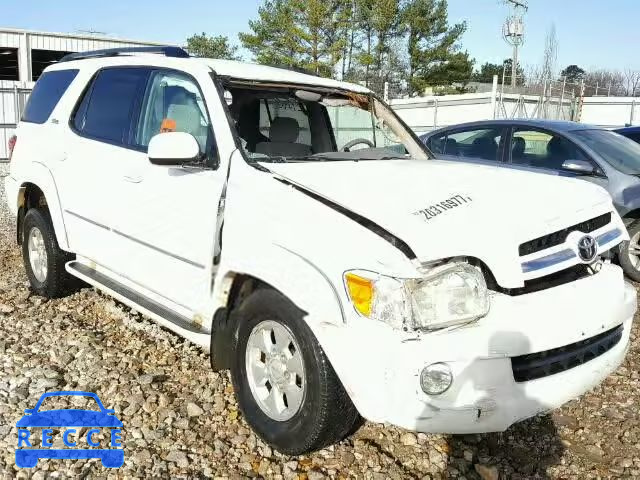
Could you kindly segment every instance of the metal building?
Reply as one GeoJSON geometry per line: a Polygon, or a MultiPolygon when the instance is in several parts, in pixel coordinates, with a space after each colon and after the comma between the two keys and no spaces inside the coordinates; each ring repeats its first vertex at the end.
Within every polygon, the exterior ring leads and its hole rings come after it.
{"type": "Polygon", "coordinates": [[[127,40],[89,34],[67,33],[56,33],[5,28],[0,27],[0,162],[8,158],[7,143],[13,133],[32,87],[45,68],[60,59],[68,53],[109,48],[159,45],[157,43],[127,40]]]}

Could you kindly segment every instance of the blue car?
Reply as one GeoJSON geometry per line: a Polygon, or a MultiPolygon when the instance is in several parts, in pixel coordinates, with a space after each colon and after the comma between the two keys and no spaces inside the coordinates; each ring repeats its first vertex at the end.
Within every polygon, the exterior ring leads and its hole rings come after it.
{"type": "Polygon", "coordinates": [[[40,458],[61,459],[81,459],[100,458],[104,467],[115,468],[122,466],[124,459],[124,452],[122,448],[105,448],[93,439],[93,435],[100,432],[100,428],[108,428],[111,432],[110,447],[119,447],[120,433],[123,424],[115,415],[115,411],[111,409],[106,409],[95,393],[76,391],[61,391],[46,393],[42,395],[33,409],[25,409],[25,415],[17,422],[18,432],[18,449],[16,449],[16,466],[23,468],[34,468],[40,458]],[[94,399],[100,410],[60,409],[39,411],[44,400],[50,397],[60,397],[63,396],[82,396],[94,399]],[[76,432],[75,427],[91,427],[86,436],[86,442],[88,446],[102,448],[75,448],[81,439],[72,442],[68,434],[76,432]],[[45,448],[52,443],[52,428],[68,429],[63,434],[64,443],[68,448],[61,449],[45,448]],[[42,428],[42,448],[31,448],[29,427],[35,427],[42,428]]]}
{"type": "MultiPolygon", "coordinates": [[[[640,145],[617,133],[594,126],[564,121],[510,119],[506,120],[491,120],[455,125],[430,132],[420,137],[438,159],[476,163],[505,168],[523,169],[548,174],[582,179],[600,185],[608,191],[618,212],[625,221],[631,240],[620,245],[617,258],[626,275],[636,281],[640,281],[640,145]]],[[[628,132],[627,136],[638,135],[640,130],[628,132]]]]}

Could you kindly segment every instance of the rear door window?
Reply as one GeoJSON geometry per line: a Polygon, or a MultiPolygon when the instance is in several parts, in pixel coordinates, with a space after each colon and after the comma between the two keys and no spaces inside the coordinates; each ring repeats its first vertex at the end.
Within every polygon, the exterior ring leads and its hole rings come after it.
{"type": "Polygon", "coordinates": [[[76,130],[86,136],[118,144],[128,144],[131,131],[132,118],[137,117],[150,69],[146,68],[109,68],[99,72],[79,106],[73,119],[76,130]]]}
{"type": "Polygon", "coordinates": [[[427,145],[433,153],[451,156],[474,158],[496,161],[500,161],[500,146],[503,135],[503,128],[484,128],[479,128],[467,129],[454,132],[446,132],[430,138],[427,145]]]}
{"type": "Polygon", "coordinates": [[[72,70],[60,70],[48,72],[41,75],[34,88],[30,96],[22,117],[22,121],[41,124],[46,122],[64,94],[79,72],[76,68],[72,70]]]}

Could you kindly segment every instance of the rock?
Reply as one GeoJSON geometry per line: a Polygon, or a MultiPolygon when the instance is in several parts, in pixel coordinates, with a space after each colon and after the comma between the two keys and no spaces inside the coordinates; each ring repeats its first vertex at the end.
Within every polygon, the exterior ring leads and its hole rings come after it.
{"type": "Polygon", "coordinates": [[[494,466],[489,466],[481,464],[476,464],[474,467],[476,471],[482,480],[499,480],[499,474],[498,469],[494,466]]]}
{"type": "Polygon", "coordinates": [[[401,444],[406,446],[410,446],[417,445],[418,441],[416,435],[410,432],[406,432],[401,435],[400,440],[401,444]]]}
{"type": "Polygon", "coordinates": [[[470,463],[473,461],[473,452],[470,450],[465,450],[463,454],[465,460],[470,463]]]}
{"type": "Polygon", "coordinates": [[[189,428],[189,419],[187,418],[178,418],[172,425],[176,428],[185,430],[189,428]]]}
{"type": "Polygon", "coordinates": [[[189,465],[189,461],[186,454],[184,452],[177,450],[173,450],[167,455],[166,460],[177,464],[177,466],[181,468],[185,468],[189,465]]]}
{"type": "Polygon", "coordinates": [[[15,311],[15,309],[13,306],[1,303],[0,304],[0,313],[5,314],[9,314],[15,311]]]}
{"type": "Polygon", "coordinates": [[[598,463],[602,463],[604,460],[604,451],[600,448],[595,445],[588,445],[585,449],[586,456],[591,460],[598,463]]]}
{"type": "Polygon", "coordinates": [[[625,458],[621,460],[620,465],[621,466],[624,468],[629,468],[633,466],[633,460],[629,458],[625,458]]]}
{"type": "Polygon", "coordinates": [[[153,375],[147,374],[143,374],[145,375],[141,375],[138,380],[140,384],[147,385],[152,383],[153,381],[153,375]]]}
{"type": "Polygon", "coordinates": [[[189,402],[186,408],[188,417],[196,417],[201,415],[205,412],[204,411],[201,407],[196,404],[192,402],[189,402]]]}
{"type": "Polygon", "coordinates": [[[343,452],[340,456],[340,460],[342,464],[346,467],[348,467],[352,465],[356,460],[355,456],[352,452],[346,451],[348,452],[343,452]]]}

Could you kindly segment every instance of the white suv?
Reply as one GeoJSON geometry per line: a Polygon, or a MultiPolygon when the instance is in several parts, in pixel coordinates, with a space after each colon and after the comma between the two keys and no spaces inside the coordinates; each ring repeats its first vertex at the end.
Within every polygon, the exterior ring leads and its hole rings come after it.
{"type": "Polygon", "coordinates": [[[434,160],[397,115],[365,87],[276,68],[227,61],[190,58],[178,48],[97,51],[73,55],[47,69],[35,87],[16,133],[7,190],[33,291],[50,298],[65,294],[76,276],[210,351],[213,369],[230,369],[240,408],[255,432],[282,452],[297,454],[332,444],[357,427],[361,417],[424,432],[460,433],[502,431],[513,423],[559,406],[598,384],[624,360],[637,296],[607,252],[629,237],[605,190],[585,182],[525,172],[434,160]]]}

